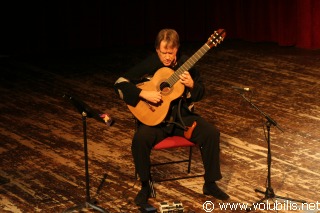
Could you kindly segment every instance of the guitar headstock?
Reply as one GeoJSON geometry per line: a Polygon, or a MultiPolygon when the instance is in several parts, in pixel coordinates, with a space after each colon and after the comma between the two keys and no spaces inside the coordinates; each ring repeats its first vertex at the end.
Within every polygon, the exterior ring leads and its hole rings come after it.
{"type": "Polygon", "coordinates": [[[214,32],[210,37],[209,37],[207,42],[206,43],[211,49],[214,46],[216,46],[222,42],[220,41],[223,41],[226,35],[226,33],[224,29],[219,29],[215,31],[214,32]]]}

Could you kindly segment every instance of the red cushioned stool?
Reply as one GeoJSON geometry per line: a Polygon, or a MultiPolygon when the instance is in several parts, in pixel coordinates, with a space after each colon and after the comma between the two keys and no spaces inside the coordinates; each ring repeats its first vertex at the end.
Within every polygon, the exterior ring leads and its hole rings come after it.
{"type": "MultiPolygon", "coordinates": [[[[174,161],[164,162],[151,164],[151,168],[153,166],[165,165],[168,164],[183,163],[187,162],[188,163],[188,167],[187,172],[190,173],[191,168],[192,152],[192,148],[197,145],[184,138],[180,136],[171,136],[173,137],[168,137],[163,140],[157,144],[153,147],[153,150],[159,150],[173,148],[185,147],[189,147],[189,154],[187,159],[178,160],[174,161]]],[[[155,197],[156,193],[154,187],[154,183],[156,182],[160,182],[176,180],[183,179],[199,177],[203,177],[203,175],[195,175],[191,176],[186,176],[173,178],[161,179],[157,179],[156,181],[151,177],[150,176],[151,197],[155,197]]]]}
{"type": "Polygon", "coordinates": [[[173,161],[160,163],[151,164],[151,166],[163,165],[168,164],[179,163],[188,162],[188,173],[190,173],[191,166],[192,152],[192,147],[196,145],[185,138],[180,136],[171,136],[173,137],[168,137],[163,140],[157,144],[153,147],[154,150],[158,150],[171,148],[186,147],[190,147],[189,151],[189,155],[188,159],[181,160],[177,161],[173,161]]]}

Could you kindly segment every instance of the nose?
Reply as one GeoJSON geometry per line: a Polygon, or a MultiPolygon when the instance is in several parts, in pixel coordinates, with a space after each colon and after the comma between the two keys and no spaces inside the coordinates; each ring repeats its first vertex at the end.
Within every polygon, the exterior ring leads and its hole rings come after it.
{"type": "Polygon", "coordinates": [[[171,60],[171,55],[167,53],[165,55],[165,59],[170,60],[171,60]]]}

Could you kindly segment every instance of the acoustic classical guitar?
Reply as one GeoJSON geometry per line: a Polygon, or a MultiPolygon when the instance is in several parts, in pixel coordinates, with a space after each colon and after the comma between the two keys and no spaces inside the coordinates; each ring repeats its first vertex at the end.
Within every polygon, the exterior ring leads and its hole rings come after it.
{"type": "Polygon", "coordinates": [[[145,100],[141,99],[136,106],[127,105],[132,114],[141,122],[145,124],[150,126],[154,126],[162,122],[166,116],[169,110],[171,102],[179,97],[183,94],[184,89],[184,85],[179,81],[179,77],[184,71],[188,70],[210,49],[217,46],[225,37],[226,33],[224,29],[219,29],[212,34],[208,39],[206,43],[196,52],[182,65],[175,71],[167,67],[160,68],[154,75],[150,81],[144,82],[136,85],[143,90],[155,91],[161,91],[162,96],[162,100],[157,104],[151,103],[145,100]]]}

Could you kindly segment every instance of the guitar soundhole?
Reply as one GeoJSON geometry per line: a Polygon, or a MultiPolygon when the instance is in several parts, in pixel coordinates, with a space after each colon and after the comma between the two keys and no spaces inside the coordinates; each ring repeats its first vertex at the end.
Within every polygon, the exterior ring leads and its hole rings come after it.
{"type": "Polygon", "coordinates": [[[161,92],[165,94],[170,92],[171,91],[169,83],[165,82],[163,82],[160,84],[160,88],[161,92]]]}

